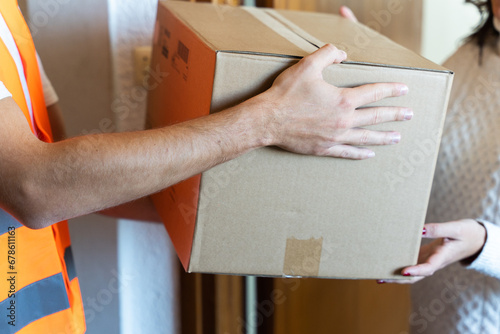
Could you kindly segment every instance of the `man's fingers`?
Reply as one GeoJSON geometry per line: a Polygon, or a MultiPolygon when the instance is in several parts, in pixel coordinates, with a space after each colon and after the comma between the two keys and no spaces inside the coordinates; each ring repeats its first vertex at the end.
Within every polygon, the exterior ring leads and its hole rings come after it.
{"type": "Polygon", "coordinates": [[[399,143],[401,139],[401,135],[397,132],[391,132],[376,131],[360,128],[356,129],[352,129],[341,134],[336,137],[336,142],[350,145],[361,146],[365,146],[388,145],[395,144],[399,143]]]}
{"type": "Polygon", "coordinates": [[[375,156],[374,152],[368,149],[362,148],[346,145],[336,145],[328,150],[327,156],[355,160],[362,160],[370,158],[375,156]]]}
{"type": "Polygon", "coordinates": [[[356,17],[350,8],[346,6],[341,6],[339,10],[340,15],[345,18],[353,22],[358,22],[357,18],[356,17]]]}
{"type": "Polygon", "coordinates": [[[321,73],[325,68],[334,63],[339,63],[345,60],[347,56],[345,52],[336,48],[336,47],[331,44],[327,44],[310,55],[304,58],[302,61],[304,63],[308,66],[310,66],[317,70],[321,73]]]}
{"type": "Polygon", "coordinates": [[[413,111],[409,108],[393,107],[375,107],[373,108],[366,108],[358,109],[353,124],[354,127],[359,127],[394,121],[403,121],[412,119],[413,115],[413,111]]]}
{"type": "Polygon", "coordinates": [[[379,101],[385,98],[402,96],[408,94],[408,88],[405,84],[399,83],[376,83],[374,84],[369,84],[353,88],[348,88],[343,92],[345,97],[356,107],[358,107],[379,101]]]}

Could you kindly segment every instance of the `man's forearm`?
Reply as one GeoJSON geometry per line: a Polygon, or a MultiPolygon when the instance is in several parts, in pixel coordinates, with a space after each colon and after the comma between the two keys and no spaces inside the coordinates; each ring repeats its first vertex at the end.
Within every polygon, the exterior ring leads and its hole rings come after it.
{"type": "Polygon", "coordinates": [[[158,191],[257,147],[265,145],[265,123],[261,105],[248,101],[242,105],[206,118],[198,119],[166,128],[139,132],[84,136],[52,144],[36,142],[32,143],[32,150],[26,157],[35,160],[36,164],[31,161],[23,161],[21,165],[30,166],[16,174],[12,181],[20,184],[22,191],[13,196],[21,196],[14,202],[23,203],[14,213],[31,227],[42,227],[58,221],[94,212],[137,199],[158,191]]]}

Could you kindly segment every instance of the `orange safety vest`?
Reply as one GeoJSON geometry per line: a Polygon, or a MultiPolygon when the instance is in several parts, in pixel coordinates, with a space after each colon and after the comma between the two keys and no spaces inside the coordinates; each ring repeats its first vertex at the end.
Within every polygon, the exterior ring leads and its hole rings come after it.
{"type": "MultiPolygon", "coordinates": [[[[62,222],[40,230],[31,230],[21,224],[0,208],[0,263],[0,333],[38,334],[42,333],[59,334],[74,334],[86,332],[83,306],[78,279],[75,274],[70,245],[70,240],[67,222],[62,222]]],[[[17,0],[0,0],[0,12],[5,20],[13,36],[21,56],[30,96],[35,124],[31,124],[31,119],[21,83],[15,63],[3,41],[0,38],[0,79],[5,85],[24,114],[33,132],[36,132],[39,138],[46,142],[52,142],[52,135],[46,108],[35,49],[29,30],[19,9],[17,0]]]]}

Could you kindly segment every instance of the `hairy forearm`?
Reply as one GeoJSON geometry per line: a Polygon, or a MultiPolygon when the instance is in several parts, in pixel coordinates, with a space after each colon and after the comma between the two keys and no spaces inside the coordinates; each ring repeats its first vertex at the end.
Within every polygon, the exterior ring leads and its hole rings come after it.
{"type": "Polygon", "coordinates": [[[13,170],[13,177],[9,180],[14,184],[21,185],[21,190],[13,194],[13,203],[23,203],[12,209],[17,217],[32,227],[42,227],[58,221],[98,211],[125,203],[159,191],[182,180],[265,144],[264,128],[259,107],[252,100],[244,104],[218,114],[165,128],[131,133],[104,134],[79,137],[52,144],[38,143],[30,145],[32,150],[26,149],[25,161],[19,161],[16,165],[28,166],[17,172],[13,170]]]}

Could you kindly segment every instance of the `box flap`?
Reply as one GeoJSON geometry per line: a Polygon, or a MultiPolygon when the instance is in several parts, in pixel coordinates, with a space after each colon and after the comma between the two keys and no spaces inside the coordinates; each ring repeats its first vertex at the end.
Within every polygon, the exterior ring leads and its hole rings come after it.
{"type": "MultiPolygon", "coordinates": [[[[271,29],[264,23],[249,12],[239,7],[186,2],[182,1],[162,1],[161,5],[165,6],[177,16],[214,50],[219,51],[240,51],[253,53],[287,55],[303,57],[315,50],[316,48],[300,38],[298,38],[305,46],[309,46],[309,50],[303,50],[292,42],[275,31],[271,29]]],[[[277,27],[277,32],[281,24],[277,21],[270,18],[277,27]]],[[[299,36],[292,34],[296,38],[299,36]]]]}
{"type": "Polygon", "coordinates": [[[445,68],[432,62],[401,46],[362,24],[351,22],[337,15],[284,10],[262,9],[251,7],[238,7],[208,4],[192,3],[181,1],[164,1],[160,3],[166,7],[195,32],[208,45],[214,50],[231,52],[280,55],[296,57],[303,57],[313,52],[326,43],[331,43],[346,51],[348,55],[347,63],[355,63],[420,69],[436,71],[450,71],[445,68]]]}
{"type": "MultiPolygon", "coordinates": [[[[394,42],[388,38],[369,28],[359,23],[355,23],[336,15],[321,13],[308,13],[296,11],[284,10],[268,10],[267,11],[278,20],[291,27],[296,26],[307,33],[306,38],[310,35],[326,43],[330,43],[347,52],[348,58],[345,63],[363,63],[373,65],[389,65],[392,67],[401,67],[451,72],[449,70],[437,64],[394,42]]],[[[296,33],[301,33],[296,30],[296,33]]]]}

